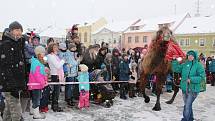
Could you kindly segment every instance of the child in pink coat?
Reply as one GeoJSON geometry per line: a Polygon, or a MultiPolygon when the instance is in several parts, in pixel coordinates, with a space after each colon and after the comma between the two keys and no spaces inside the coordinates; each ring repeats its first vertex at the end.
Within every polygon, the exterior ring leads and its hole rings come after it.
{"type": "Polygon", "coordinates": [[[47,80],[48,80],[47,75],[45,71],[45,68],[44,63],[45,63],[43,59],[45,55],[45,48],[41,46],[39,46],[35,48],[35,53],[36,57],[32,57],[31,62],[31,67],[29,76],[28,89],[32,91],[32,98],[33,118],[36,119],[44,119],[45,117],[45,115],[41,115],[39,111],[40,101],[42,93],[42,89],[46,86],[47,80]]]}

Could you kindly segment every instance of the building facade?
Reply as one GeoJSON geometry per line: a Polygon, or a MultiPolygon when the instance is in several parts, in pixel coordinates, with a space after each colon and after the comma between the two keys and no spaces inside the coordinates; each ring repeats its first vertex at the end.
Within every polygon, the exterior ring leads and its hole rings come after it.
{"type": "Polygon", "coordinates": [[[125,21],[115,22],[111,22],[106,25],[99,30],[93,33],[92,36],[92,42],[95,44],[101,44],[103,42],[108,43],[110,48],[111,49],[116,48],[121,49],[122,45],[123,33],[124,32],[129,29],[129,27],[133,25],[139,21],[140,20],[132,20],[130,21],[125,21]]]}
{"type": "Polygon", "coordinates": [[[90,40],[92,40],[92,35],[93,33],[101,28],[107,24],[107,22],[105,18],[100,18],[100,19],[94,22],[90,23],[86,23],[83,25],[79,25],[78,28],[79,37],[82,43],[85,43],[83,44],[87,47],[92,44],[94,44],[94,42],[90,40]]]}
{"type": "Polygon", "coordinates": [[[210,56],[215,55],[215,33],[206,33],[204,34],[178,34],[176,35],[176,39],[180,46],[181,46],[182,50],[186,52],[190,50],[194,50],[198,52],[198,54],[202,53],[206,56],[210,56]]]}
{"type": "Polygon", "coordinates": [[[2,40],[3,32],[0,32],[0,40],[2,40]]]}
{"type": "Polygon", "coordinates": [[[143,19],[130,27],[128,30],[123,33],[123,38],[122,47],[126,49],[127,50],[131,48],[140,47],[144,47],[145,45],[149,45],[154,37],[159,28],[163,27],[164,26],[168,26],[173,32],[182,24],[185,19],[190,17],[190,16],[187,12],[186,14],[175,16],[157,17],[158,18],[143,19]]]}
{"type": "Polygon", "coordinates": [[[195,17],[186,19],[180,27],[175,31],[175,35],[176,39],[181,47],[186,52],[190,50],[194,50],[198,52],[199,54],[202,53],[206,56],[211,56],[215,55],[215,25],[214,20],[215,22],[215,17],[213,16],[209,16],[211,17],[195,17]]]}

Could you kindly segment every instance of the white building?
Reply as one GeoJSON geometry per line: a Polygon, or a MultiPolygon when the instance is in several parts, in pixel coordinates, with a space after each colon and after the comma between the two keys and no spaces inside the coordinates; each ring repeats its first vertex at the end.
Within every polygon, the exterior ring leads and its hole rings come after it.
{"type": "Polygon", "coordinates": [[[139,21],[140,20],[135,20],[137,21],[129,21],[115,22],[109,23],[97,31],[92,34],[91,43],[92,44],[102,44],[100,43],[104,42],[108,43],[110,48],[117,48],[121,49],[121,43],[123,38],[122,36],[124,31],[125,31],[132,25],[139,21]]]}

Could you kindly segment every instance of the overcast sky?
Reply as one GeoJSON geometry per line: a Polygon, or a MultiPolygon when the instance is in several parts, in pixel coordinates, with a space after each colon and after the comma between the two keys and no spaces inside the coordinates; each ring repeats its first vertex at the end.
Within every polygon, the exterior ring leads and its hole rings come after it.
{"type": "MultiPolygon", "coordinates": [[[[120,21],[131,20],[141,18],[146,18],[159,16],[170,15],[174,15],[175,11],[175,4],[176,6],[176,14],[182,14],[188,12],[192,15],[196,13],[197,0],[1,0],[0,11],[1,12],[0,19],[0,32],[4,28],[8,26],[10,22],[17,20],[25,27],[24,29],[28,27],[39,27],[43,29],[50,25],[54,25],[61,28],[66,28],[70,27],[73,23],[83,23],[88,21],[97,19],[101,17],[105,17],[109,21],[120,21]]],[[[210,15],[215,14],[215,7],[214,9],[215,0],[200,0],[200,14],[205,15],[210,15]]]]}

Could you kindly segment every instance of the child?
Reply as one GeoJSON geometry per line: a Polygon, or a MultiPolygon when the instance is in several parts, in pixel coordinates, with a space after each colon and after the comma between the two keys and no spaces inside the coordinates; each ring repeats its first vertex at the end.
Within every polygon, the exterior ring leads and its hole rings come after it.
{"type": "Polygon", "coordinates": [[[41,115],[39,112],[40,101],[41,97],[42,90],[45,86],[45,82],[46,83],[48,79],[46,74],[45,69],[44,63],[45,63],[43,59],[45,55],[45,48],[41,46],[37,46],[39,47],[36,47],[34,51],[35,51],[36,58],[34,57],[32,57],[31,62],[31,67],[29,77],[28,89],[32,91],[32,98],[33,118],[36,119],[44,119],[45,117],[45,115],[41,115]]]}
{"type": "Polygon", "coordinates": [[[137,71],[136,73],[137,64],[134,62],[132,62],[131,65],[131,73],[132,73],[130,77],[129,86],[129,97],[131,98],[136,97],[135,94],[135,89],[134,89],[136,85],[137,81],[137,71]]]}
{"type": "Polygon", "coordinates": [[[152,91],[152,95],[155,96],[156,96],[156,78],[157,80],[156,75],[152,74],[151,77],[151,81],[152,91]]]}
{"type": "Polygon", "coordinates": [[[171,74],[168,74],[167,76],[166,87],[166,91],[170,93],[172,92],[172,82],[173,78],[172,78],[171,74]]]}
{"type": "Polygon", "coordinates": [[[78,81],[82,84],[79,84],[79,90],[80,94],[79,99],[79,103],[78,105],[79,109],[85,108],[89,108],[89,94],[90,84],[87,82],[89,82],[89,78],[88,67],[86,65],[82,64],[79,65],[80,71],[78,77],[78,81]]]}
{"type": "MultiPolygon", "coordinates": [[[[119,76],[120,81],[128,81],[130,78],[131,73],[129,67],[128,57],[127,54],[123,54],[122,57],[123,60],[120,62],[119,67],[120,71],[119,76]]],[[[129,85],[125,82],[126,83],[121,83],[120,86],[120,98],[125,100],[127,99],[126,94],[127,90],[126,90],[128,86],[129,85]]]]}
{"type": "MultiPolygon", "coordinates": [[[[40,103],[40,112],[45,113],[47,113],[49,109],[48,110],[49,98],[51,89],[49,85],[48,86],[48,82],[43,89],[42,91],[42,95],[40,103]]],[[[48,74],[46,75],[50,75],[50,71],[49,68],[45,67],[45,72],[48,74]]]]}
{"type": "MultiPolygon", "coordinates": [[[[66,76],[66,82],[75,82],[75,78],[77,75],[77,69],[78,63],[75,58],[76,45],[72,43],[71,42],[68,46],[68,50],[64,53],[60,53],[59,56],[62,57],[65,61],[65,68],[66,72],[65,70],[64,72],[66,76]]],[[[72,91],[73,93],[72,89],[73,85],[65,85],[65,100],[69,106],[74,106],[74,103],[72,97],[73,99],[72,91]]]]}

